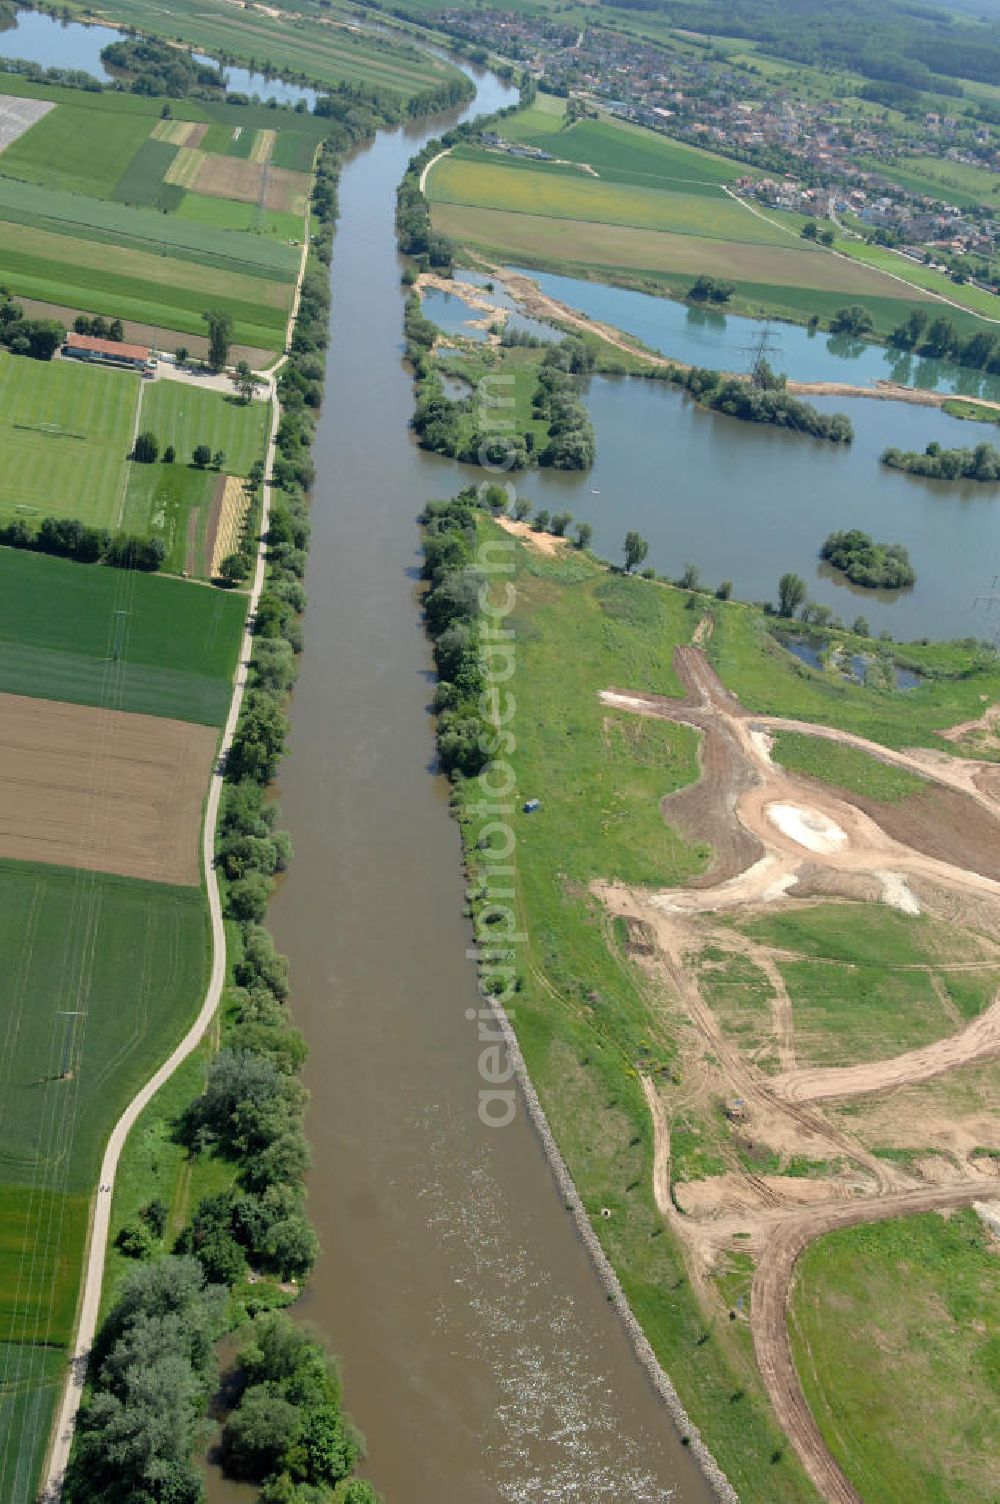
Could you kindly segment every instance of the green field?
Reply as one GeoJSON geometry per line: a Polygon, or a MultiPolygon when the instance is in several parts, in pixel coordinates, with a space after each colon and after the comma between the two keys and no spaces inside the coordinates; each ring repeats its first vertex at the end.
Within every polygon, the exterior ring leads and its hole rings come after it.
{"type": "Polygon", "coordinates": [[[79,1269],[72,1254],[79,1250],[86,1236],[89,1217],[89,1196],[83,1194],[63,1195],[42,1189],[38,1184],[0,1184],[0,1205],[4,1214],[0,1234],[0,1352],[10,1343],[66,1345],[70,1341],[78,1294],[79,1269]]]}
{"type": "MultiPolygon", "coordinates": [[[[5,1044],[0,1070],[0,1348],[0,1459],[37,1469],[47,1430],[63,1348],[71,1338],[90,1204],[108,1131],[130,1098],[182,1034],[198,1009],[207,977],[209,930],[202,891],[4,860],[0,864],[0,1021],[5,1044]]],[[[6,1474],[2,1483],[4,1499],[31,1498],[32,1472],[17,1493],[6,1474]]]]}
{"type": "Polygon", "coordinates": [[[0,1184],[27,1187],[41,1185],[90,1196],[108,1127],[198,1011],[207,973],[209,932],[202,891],[109,875],[0,860],[0,971],[3,975],[3,1025],[6,1044],[0,1069],[1,1088],[0,1184]],[[64,1011],[82,1009],[85,1016],[75,1025],[64,1011]],[[60,1078],[68,1058],[72,1076],[60,1078]]]}
{"type": "MultiPolygon", "coordinates": [[[[127,103],[138,96],[111,94],[92,95],[49,89],[56,106],[0,156],[0,276],[18,296],[153,326],[185,336],[204,335],[203,312],[214,307],[231,314],[237,343],[263,350],[280,350],[300,257],[289,241],[301,241],[304,227],[300,214],[271,214],[221,198],[213,210],[195,202],[184,215],[176,212],[188,196],[181,186],[163,181],[179,147],[150,133],[160,122],[160,111],[137,111],[127,103]]],[[[284,158],[311,162],[318,139],[314,117],[272,112],[271,126],[284,158]]],[[[250,146],[258,133],[258,110],[235,110],[209,128],[231,142],[237,125],[250,146]]],[[[208,119],[211,106],[195,108],[194,119],[208,119]]]]}
{"type": "Polygon", "coordinates": [[[134,157],[147,139],[150,125],[148,118],[106,109],[102,111],[59,104],[0,154],[0,170],[5,176],[77,193],[109,198],[134,157]]]}
{"type": "Polygon", "coordinates": [[[926,781],[904,769],[894,767],[847,745],[836,744],[809,735],[791,732],[780,732],[775,737],[772,752],[773,760],[789,771],[803,773],[857,794],[881,801],[897,802],[919,792],[927,787],[926,781]]]}
{"type": "Polygon", "coordinates": [[[730,198],[714,188],[699,192],[594,179],[573,169],[538,164],[507,166],[499,153],[466,151],[461,156],[453,155],[438,163],[427,182],[429,200],[554,218],[668,231],[717,239],[766,244],[785,244],[788,235],[761,218],[749,214],[730,198]]]}
{"type": "Polygon", "coordinates": [[[818,1240],[801,1257],[793,1295],[791,1333],[796,1364],[811,1408],[829,1448],[867,1504],[994,1504],[996,1497],[996,1417],[1000,1394],[1000,1284],[996,1277],[996,1240],[970,1209],[943,1215],[931,1214],[837,1232],[818,1240]]]}
{"type": "Polygon", "coordinates": [[[175,380],[161,380],[146,386],[144,393],[141,427],[152,429],[159,439],[161,452],[169,445],[174,445],[179,462],[188,462],[197,444],[206,444],[214,452],[222,450],[226,458],[222,467],[225,473],[245,476],[256,461],[263,461],[271,418],[270,403],[259,401],[244,404],[235,396],[226,396],[175,380]]]}
{"type": "Polygon", "coordinates": [[[742,932],[779,952],[776,958],[793,1005],[796,1051],[800,1064],[837,1065],[886,1058],[954,1033],[958,1023],[976,1016],[989,1004],[997,988],[997,972],[976,938],[925,916],[907,916],[882,905],[840,903],[803,905],[737,926],[742,932]],[[951,971],[950,967],[980,960],[983,970],[951,971]]]}
{"type": "MultiPolygon", "coordinates": [[[[191,335],[205,335],[204,312],[214,308],[228,313],[233,320],[235,341],[268,350],[283,349],[292,286],[250,275],[206,267],[168,256],[158,257],[152,252],[125,250],[111,253],[99,243],[28,228],[0,221],[0,278],[19,296],[158,326],[191,335]]],[[[264,244],[277,244],[262,237],[252,237],[264,244]]]]}
{"type": "Polygon", "coordinates": [[[83,704],[111,704],[116,708],[221,726],[227,713],[246,606],[245,597],[159,576],[127,575],[113,569],[0,548],[0,691],[83,704]],[[117,633],[115,611],[127,611],[127,655],[124,662],[109,662],[117,633]]]}
{"type": "Polygon", "coordinates": [[[208,578],[210,562],[205,559],[206,527],[219,474],[210,469],[198,469],[189,464],[166,464],[161,461],[151,465],[135,464],[129,467],[124,516],[124,531],[160,538],[168,551],[162,568],[169,574],[187,573],[195,577],[208,578]],[[196,522],[189,522],[193,512],[196,522]],[[188,531],[193,526],[193,537],[188,531]]]}
{"type": "Polygon", "coordinates": [[[159,263],[178,261],[261,281],[294,283],[300,259],[295,249],[261,236],[237,234],[226,228],[138,207],[7,179],[0,176],[0,219],[77,241],[121,248],[155,257],[159,263]]]}
{"type": "Polygon", "coordinates": [[[943,158],[916,155],[904,157],[893,163],[863,161],[858,164],[913,192],[941,198],[962,207],[985,205],[994,209],[1000,192],[1000,177],[987,169],[943,158]]]}
{"type": "Polygon", "coordinates": [[[188,191],[184,193],[176,209],[176,217],[200,224],[237,231],[247,231],[284,240],[300,240],[304,231],[301,216],[275,211],[260,211],[257,206],[188,191]]]}
{"type": "Polygon", "coordinates": [[[880,246],[865,244],[853,239],[842,238],[836,242],[836,249],[858,261],[901,278],[913,286],[936,294],[973,313],[984,315],[994,320],[1000,318],[1000,297],[967,284],[956,284],[946,275],[880,246]]]}
{"type": "Polygon", "coordinates": [[[30,525],[42,516],[77,517],[87,523],[114,529],[118,523],[124,496],[127,462],[139,389],[139,376],[129,372],[97,369],[68,361],[41,362],[0,351],[0,436],[5,460],[0,475],[0,519],[21,518],[30,525]]]}
{"type": "Polygon", "coordinates": [[[65,1355],[62,1348],[7,1344],[0,1346],[0,1469],[4,1478],[4,1497],[18,1502],[33,1499],[65,1364],[65,1355]]]}

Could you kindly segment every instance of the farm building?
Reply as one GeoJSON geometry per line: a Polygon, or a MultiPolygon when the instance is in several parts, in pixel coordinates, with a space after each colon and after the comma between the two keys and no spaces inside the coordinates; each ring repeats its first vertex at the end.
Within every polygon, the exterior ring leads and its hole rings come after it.
{"type": "Polygon", "coordinates": [[[150,364],[150,349],[146,347],[84,335],[71,331],[67,335],[62,352],[64,356],[99,364],[104,364],[141,370],[150,364]]]}

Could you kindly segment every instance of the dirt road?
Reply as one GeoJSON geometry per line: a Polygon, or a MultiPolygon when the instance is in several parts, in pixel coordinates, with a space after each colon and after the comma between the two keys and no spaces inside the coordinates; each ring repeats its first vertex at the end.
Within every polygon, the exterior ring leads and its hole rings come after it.
{"type": "MultiPolygon", "coordinates": [[[[706,1271],[725,1247],[751,1248],[756,1258],[750,1319],[758,1365],[778,1417],[813,1481],[830,1504],[862,1504],[828,1451],[799,1384],[788,1339],[787,1312],[796,1261],[810,1241],[840,1227],[970,1203],[991,1194],[997,1181],[966,1165],[951,1184],[920,1185],[824,1115],[821,1103],[842,1098],[888,1092],[1000,1054],[1000,993],[981,1015],[944,1038],[890,1058],[836,1067],[797,1066],[792,1009],[775,956],[712,918],[777,902],[800,884],[819,884],[821,894],[894,903],[908,913],[919,912],[921,889],[954,897],[960,912],[973,901],[1000,928],[1000,864],[994,872],[994,854],[1000,845],[1000,792],[992,765],[924,749],[896,750],[827,726],[749,713],[719,680],[699,646],[677,647],[673,663],[686,693],[680,700],[609,687],[600,700],[615,709],[693,726],[702,732],[699,782],[663,800],[664,817],[691,838],[711,842],[715,856],[709,872],[684,888],[642,893],[619,884],[593,884],[607,908],[649,938],[632,955],[680,1007],[695,1030],[703,1053],[741,1102],[749,1133],[767,1143],[855,1165],[854,1186],[817,1181],[793,1187],[749,1171],[719,1176],[716,1202],[709,1181],[700,1181],[689,1215],[680,1214],[671,1194],[670,1114],[654,1080],[642,1080],[654,1127],[653,1187],[657,1206],[689,1251],[689,1267],[704,1291],[706,1271]],[[785,729],[846,745],[920,776],[928,789],[892,809],[922,806],[922,816],[897,814],[890,834],[852,794],[785,771],[771,759],[771,733],[785,729]],[[692,954],[708,944],[749,957],[770,979],[779,1074],[764,1075],[725,1031],[703,994],[692,954]]],[[[991,957],[956,964],[991,967],[991,957]]],[[[991,727],[996,713],[987,710],[980,725],[991,727]]]]}

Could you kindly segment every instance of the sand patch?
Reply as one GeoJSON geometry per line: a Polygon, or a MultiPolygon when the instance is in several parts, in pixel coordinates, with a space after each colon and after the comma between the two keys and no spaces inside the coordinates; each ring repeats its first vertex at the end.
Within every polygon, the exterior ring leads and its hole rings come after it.
{"type": "Polygon", "coordinates": [[[821,854],[830,854],[840,849],[847,842],[847,834],[840,826],[817,810],[808,807],[775,802],[767,807],[768,818],[787,837],[809,850],[821,854]]]}
{"type": "Polygon", "coordinates": [[[200,879],[199,841],[202,803],[215,756],[217,733],[214,728],[170,719],[4,694],[0,696],[0,857],[69,866],[182,885],[196,885],[200,879]]]}
{"type": "Polygon", "coordinates": [[[541,553],[551,556],[570,546],[570,540],[547,532],[534,531],[527,523],[504,517],[498,517],[496,520],[503,530],[538,549],[541,553]]]}
{"type": "Polygon", "coordinates": [[[921,906],[917,897],[899,872],[880,870],[874,874],[882,884],[882,901],[906,914],[916,916],[921,913],[921,906]]]}

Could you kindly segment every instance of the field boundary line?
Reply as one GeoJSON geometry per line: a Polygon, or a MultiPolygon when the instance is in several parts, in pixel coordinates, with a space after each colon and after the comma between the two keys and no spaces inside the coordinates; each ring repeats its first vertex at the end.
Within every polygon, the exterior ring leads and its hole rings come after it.
{"type": "MultiPolygon", "coordinates": [[[[159,1090],[198,1047],[214,1019],[225,982],[227,953],[220,892],[215,864],[215,838],[227,755],[231,747],[248,683],[256,612],[265,581],[267,558],[267,534],[271,503],[270,477],[275,463],[280,412],[276,386],[272,377],[271,420],[262,490],[261,533],[229,709],[220,741],[206,801],[202,833],[202,857],[212,936],[212,961],[208,984],[200,1011],[182,1040],[129,1103],[113,1128],[104,1152],[93,1210],[77,1324],[69,1366],[39,1488],[39,1497],[46,1504],[57,1504],[61,1499],[91,1351],[97,1328],[103,1284],[116,1173],[128,1134],[159,1090]]],[[[307,228],[293,306],[297,312],[309,245],[307,228]]]]}
{"type": "Polygon", "coordinates": [[[144,379],[141,374],[138,379],[139,387],[136,400],[130,449],[123,466],[123,478],[116,522],[116,526],[119,530],[123,526],[130,472],[129,466],[133,463],[131,456],[134,454],[139,432],[144,391],[144,379]]]}

